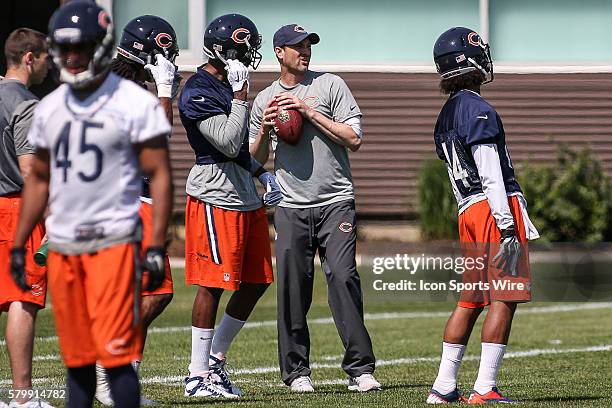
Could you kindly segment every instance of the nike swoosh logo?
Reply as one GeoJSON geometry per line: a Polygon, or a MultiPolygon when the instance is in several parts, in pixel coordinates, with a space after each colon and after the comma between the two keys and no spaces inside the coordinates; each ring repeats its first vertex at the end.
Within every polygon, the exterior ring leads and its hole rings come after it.
{"type": "Polygon", "coordinates": [[[488,119],[488,115],[485,115],[481,116],[477,116],[477,118],[484,119],[486,119],[484,120],[488,119]]]}
{"type": "Polygon", "coordinates": [[[201,98],[193,98],[191,99],[195,102],[204,102],[205,100],[205,98],[203,97],[199,97],[201,98]]]}
{"type": "Polygon", "coordinates": [[[357,107],[355,106],[353,106],[349,109],[352,111],[357,107]]]}

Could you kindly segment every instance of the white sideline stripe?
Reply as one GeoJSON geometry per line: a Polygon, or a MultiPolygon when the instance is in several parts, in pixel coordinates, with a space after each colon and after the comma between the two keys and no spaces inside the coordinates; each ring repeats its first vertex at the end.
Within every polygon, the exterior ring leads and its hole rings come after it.
{"type": "MultiPolygon", "coordinates": [[[[550,355],[574,353],[587,353],[607,351],[612,351],[612,345],[601,345],[578,348],[558,349],[551,348],[545,349],[535,349],[505,353],[505,358],[520,358],[533,357],[543,355],[550,355]]],[[[409,358],[403,358],[387,360],[377,360],[377,366],[411,365],[412,364],[438,362],[440,357],[411,357],[409,358]]],[[[171,376],[169,377],[157,376],[141,379],[141,384],[160,384],[177,383],[182,385],[184,376],[171,376]]],[[[239,375],[247,375],[269,373],[277,372],[280,369],[276,366],[258,367],[250,369],[245,369],[235,370],[232,374],[239,375]]],[[[338,364],[321,363],[313,363],[310,368],[315,369],[338,368],[338,364]]],[[[479,361],[480,355],[468,355],[463,358],[464,361],[479,361]]],[[[35,384],[50,382],[54,379],[47,378],[33,379],[35,384]]],[[[11,380],[1,380],[0,386],[11,385],[11,380]]],[[[335,384],[338,380],[321,381],[319,384],[335,384]]],[[[345,379],[342,383],[346,383],[345,379]]]]}
{"type": "MultiPolygon", "coordinates": [[[[587,353],[607,351],[612,351],[612,345],[602,345],[579,348],[559,349],[535,349],[506,353],[504,358],[518,358],[533,357],[543,355],[551,355],[573,353],[587,353]]],[[[387,360],[379,360],[376,362],[377,366],[384,366],[407,365],[421,363],[436,363],[440,361],[440,357],[412,357],[387,360]]],[[[170,377],[156,376],[140,380],[142,384],[159,384],[178,383],[183,384],[184,376],[172,376],[170,377]]],[[[275,366],[269,367],[258,367],[250,369],[246,369],[234,370],[232,374],[237,375],[246,375],[270,373],[278,372],[279,368],[275,366]]],[[[339,364],[326,364],[315,363],[311,365],[311,369],[318,369],[339,368],[339,364]]],[[[318,382],[320,384],[346,384],[348,380],[331,380],[318,382]]],[[[463,361],[478,361],[481,355],[468,355],[463,357],[463,361]]]]}
{"type": "MultiPolygon", "coordinates": [[[[519,314],[547,314],[561,312],[568,312],[588,310],[595,310],[612,308],[612,302],[596,302],[587,304],[573,305],[574,304],[562,305],[519,308],[516,313],[519,314]]],[[[396,312],[374,313],[365,313],[364,318],[369,321],[397,319],[431,318],[446,317],[450,316],[450,310],[442,312],[396,312]]],[[[190,331],[192,326],[181,326],[177,327],[153,327],[148,329],[148,334],[155,333],[169,333],[190,331]]],[[[242,327],[246,329],[268,327],[276,327],[277,320],[248,322],[242,327]]],[[[333,318],[317,318],[315,319],[309,319],[309,324],[333,324],[333,318]]],[[[57,336],[51,336],[49,337],[37,337],[34,341],[41,342],[49,342],[57,340],[57,336]]],[[[0,340],[0,346],[6,345],[5,340],[0,340]]]]}

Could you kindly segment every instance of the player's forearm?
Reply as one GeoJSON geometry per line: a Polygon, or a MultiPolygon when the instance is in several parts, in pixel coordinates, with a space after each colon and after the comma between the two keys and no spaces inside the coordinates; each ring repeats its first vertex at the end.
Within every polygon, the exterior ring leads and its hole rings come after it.
{"type": "Polygon", "coordinates": [[[41,179],[34,172],[29,178],[23,189],[20,212],[19,221],[13,245],[15,247],[24,247],[27,240],[36,224],[42,219],[47,206],[48,196],[48,180],[41,179]]]}
{"type": "Polygon", "coordinates": [[[306,118],[316,127],[332,140],[337,143],[348,148],[352,151],[357,151],[361,146],[362,140],[350,126],[344,123],[336,122],[322,114],[314,109],[311,108],[306,111],[306,118]]]}
{"type": "Polygon", "coordinates": [[[513,217],[509,207],[506,189],[504,184],[500,161],[496,146],[493,144],[486,144],[482,145],[477,145],[472,147],[472,152],[478,171],[483,190],[488,202],[493,216],[499,229],[502,230],[514,225],[513,217]]]}
{"type": "Polygon", "coordinates": [[[150,191],[152,200],[153,212],[153,224],[151,241],[150,245],[159,247],[165,245],[166,237],[173,204],[173,188],[170,169],[167,163],[153,173],[150,180],[150,191]]]}
{"type": "Polygon", "coordinates": [[[172,124],[173,126],[173,109],[172,102],[171,98],[167,97],[160,97],[159,100],[163,110],[171,126],[172,124]]]}
{"type": "Polygon", "coordinates": [[[198,123],[199,130],[206,139],[218,150],[225,155],[232,158],[237,157],[244,139],[244,135],[248,124],[248,103],[234,99],[232,102],[232,107],[229,116],[221,115],[214,116],[198,123]]]}

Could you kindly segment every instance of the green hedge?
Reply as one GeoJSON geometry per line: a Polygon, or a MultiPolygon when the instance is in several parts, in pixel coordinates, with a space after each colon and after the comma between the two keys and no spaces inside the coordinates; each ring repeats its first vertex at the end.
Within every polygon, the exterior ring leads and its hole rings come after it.
{"type": "Polygon", "coordinates": [[[420,168],[418,180],[418,205],[421,233],[422,238],[428,240],[453,239],[458,238],[457,215],[457,203],[452,191],[445,163],[437,158],[431,158],[423,161],[420,168]]]}
{"type": "MultiPolygon", "coordinates": [[[[556,159],[543,165],[526,164],[516,169],[518,179],[529,205],[528,210],[530,217],[540,232],[543,241],[556,242],[589,242],[612,241],[612,191],[610,181],[600,163],[592,157],[591,151],[587,147],[577,152],[562,144],[559,148],[556,159]]],[[[457,235],[457,205],[451,189],[445,164],[436,158],[423,161],[420,170],[418,185],[418,206],[422,235],[423,239],[454,239],[457,235]]]]}

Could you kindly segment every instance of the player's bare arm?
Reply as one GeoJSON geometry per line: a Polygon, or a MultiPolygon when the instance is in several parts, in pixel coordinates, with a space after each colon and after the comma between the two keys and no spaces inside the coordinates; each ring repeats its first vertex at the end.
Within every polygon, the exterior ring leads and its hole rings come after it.
{"type": "Polygon", "coordinates": [[[335,142],[350,149],[352,151],[358,151],[362,144],[362,140],[352,128],[352,127],[344,123],[336,122],[310,107],[293,94],[285,92],[275,96],[279,106],[285,109],[294,109],[301,113],[303,117],[307,119],[328,137],[335,142]]]}
{"type": "Polygon", "coordinates": [[[17,157],[20,172],[25,184],[28,179],[31,173],[31,169],[34,159],[34,154],[25,154],[17,157]]]}
{"type": "Polygon", "coordinates": [[[161,135],[138,145],[138,156],[141,169],[150,179],[150,190],[153,203],[153,229],[150,247],[164,247],[166,238],[166,233],[172,208],[173,196],[173,191],[171,171],[169,161],[167,139],[167,135],[161,135]]]}
{"type": "Polygon", "coordinates": [[[49,154],[48,150],[38,149],[32,157],[31,171],[22,194],[23,198],[19,221],[14,242],[14,248],[23,248],[27,239],[36,224],[43,216],[47,206],[49,187],[49,154]]]}

